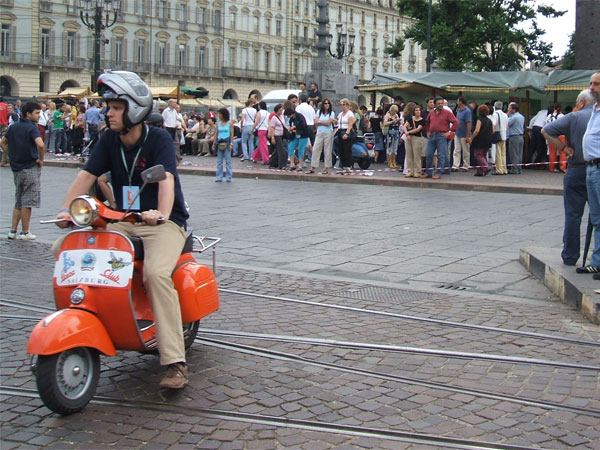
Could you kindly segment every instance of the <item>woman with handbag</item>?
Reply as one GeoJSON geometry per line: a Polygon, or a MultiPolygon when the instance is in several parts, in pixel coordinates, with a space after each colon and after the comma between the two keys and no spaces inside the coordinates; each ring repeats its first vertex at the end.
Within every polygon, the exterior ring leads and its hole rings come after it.
{"type": "Polygon", "coordinates": [[[478,107],[478,118],[475,129],[472,135],[467,141],[473,150],[477,166],[477,170],[474,176],[484,176],[488,174],[491,169],[487,161],[486,156],[492,144],[492,135],[496,129],[488,116],[489,114],[489,108],[485,104],[478,107]]]}
{"type": "Polygon", "coordinates": [[[352,146],[357,133],[354,130],[355,119],[354,115],[350,109],[350,102],[346,97],[340,100],[342,111],[338,116],[338,120],[339,128],[337,134],[340,146],[339,149],[339,155],[343,171],[349,173],[353,164],[352,157],[352,146]]]}
{"type": "Polygon", "coordinates": [[[315,118],[315,126],[317,126],[317,132],[313,149],[310,173],[315,173],[315,169],[319,167],[321,155],[324,151],[324,168],[321,174],[328,174],[328,170],[332,167],[333,128],[333,126],[336,122],[335,116],[332,110],[331,101],[326,97],[321,104],[320,109],[315,118]]]}
{"type": "Polygon", "coordinates": [[[230,114],[226,107],[218,110],[218,132],[216,144],[217,159],[216,182],[222,182],[223,174],[223,160],[225,157],[226,167],[226,181],[230,182],[232,178],[232,169],[231,154],[233,147],[232,138],[234,134],[233,129],[233,123],[230,119],[230,114]]]}
{"type": "Polygon", "coordinates": [[[269,154],[267,141],[268,121],[268,114],[266,103],[262,101],[257,104],[259,108],[256,114],[254,124],[251,130],[251,134],[257,133],[258,139],[258,146],[251,155],[251,159],[256,163],[260,157],[264,165],[268,164],[269,158],[269,154]]]}
{"type": "Polygon", "coordinates": [[[300,113],[296,113],[295,109],[289,108],[285,110],[285,114],[289,119],[290,130],[292,138],[288,144],[288,156],[290,160],[290,171],[297,170],[301,173],[303,169],[304,153],[309,140],[309,132],[305,117],[300,113]],[[298,164],[295,163],[295,158],[296,148],[298,152],[298,164]]]}
{"type": "Polygon", "coordinates": [[[288,156],[283,141],[285,139],[289,139],[288,131],[284,124],[283,113],[283,108],[282,104],[277,104],[274,109],[274,114],[269,123],[269,138],[275,149],[278,160],[278,169],[286,169],[288,156]]]}
{"type": "Polygon", "coordinates": [[[386,148],[387,160],[389,168],[393,169],[397,168],[396,159],[397,150],[400,138],[400,134],[399,129],[402,124],[402,120],[398,113],[398,106],[394,103],[388,112],[385,116],[383,122],[383,127],[389,127],[389,132],[387,137],[386,148]]]}

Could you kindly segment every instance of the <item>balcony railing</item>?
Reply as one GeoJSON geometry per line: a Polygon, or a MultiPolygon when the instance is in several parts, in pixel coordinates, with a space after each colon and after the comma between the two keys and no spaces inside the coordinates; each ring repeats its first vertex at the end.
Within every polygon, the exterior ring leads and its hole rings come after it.
{"type": "Polygon", "coordinates": [[[287,81],[288,75],[283,73],[272,71],[265,71],[249,69],[245,69],[229,67],[224,67],[222,71],[224,76],[230,77],[249,78],[269,80],[287,81]]]}
{"type": "Polygon", "coordinates": [[[315,40],[317,39],[312,39],[306,38],[302,36],[295,36],[293,41],[294,45],[301,46],[310,47],[308,48],[316,46],[317,41],[315,40]]]}

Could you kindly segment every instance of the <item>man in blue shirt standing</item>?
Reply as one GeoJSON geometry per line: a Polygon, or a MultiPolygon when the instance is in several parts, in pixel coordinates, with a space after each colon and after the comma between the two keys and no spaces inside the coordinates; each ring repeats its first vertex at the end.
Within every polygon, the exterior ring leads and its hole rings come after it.
{"type": "Polygon", "coordinates": [[[44,158],[45,147],[37,125],[41,109],[40,105],[35,102],[27,102],[22,109],[22,118],[17,122],[11,125],[0,143],[1,148],[9,155],[11,169],[13,173],[15,188],[15,203],[12,216],[12,225],[7,237],[10,239],[33,240],[37,237],[29,231],[32,208],[40,206],[40,174],[44,158]],[[17,228],[21,222],[21,232],[17,235],[17,228]]]}
{"type": "Polygon", "coordinates": [[[462,160],[462,170],[467,171],[470,166],[470,150],[468,140],[471,134],[471,129],[472,113],[465,98],[461,96],[457,100],[458,109],[457,110],[456,115],[458,122],[458,128],[456,131],[454,142],[455,142],[455,147],[453,157],[452,171],[458,171],[461,167],[461,158],[462,160]]]}
{"type": "Polygon", "coordinates": [[[589,265],[577,269],[577,273],[594,273],[594,279],[600,279],[600,71],[596,71],[591,77],[590,82],[590,91],[596,101],[591,114],[583,139],[583,154],[587,167],[586,178],[590,219],[594,227],[594,249],[589,265]]]}
{"type": "Polygon", "coordinates": [[[581,222],[587,200],[586,173],[586,165],[583,155],[582,142],[595,100],[587,88],[577,96],[576,107],[577,111],[568,114],[546,125],[541,132],[545,139],[558,150],[563,151],[569,156],[567,169],[563,181],[564,191],[563,198],[564,202],[565,224],[563,235],[563,248],[561,255],[564,264],[574,266],[580,257],[580,246],[581,222]],[[565,136],[567,144],[563,143],[558,137],[562,135],[565,136]]]}
{"type": "Polygon", "coordinates": [[[515,103],[510,103],[508,111],[508,118],[509,152],[511,164],[511,168],[508,173],[515,174],[521,174],[521,165],[523,157],[524,131],[524,116],[518,111],[520,110],[519,105],[515,103]]]}
{"type": "Polygon", "coordinates": [[[98,103],[96,100],[92,100],[91,107],[86,110],[85,114],[85,118],[88,131],[90,138],[93,141],[97,139],[99,130],[99,123],[101,119],[100,111],[98,107],[98,103]]]}

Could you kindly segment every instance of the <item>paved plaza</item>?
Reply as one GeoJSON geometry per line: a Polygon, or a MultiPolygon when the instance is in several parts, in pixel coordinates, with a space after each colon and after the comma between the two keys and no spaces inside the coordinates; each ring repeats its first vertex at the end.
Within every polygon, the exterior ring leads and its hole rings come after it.
{"type": "MultiPolygon", "coordinates": [[[[77,169],[73,168],[46,167],[43,172],[42,208],[33,212],[32,231],[39,236],[37,242],[0,241],[0,319],[3,346],[0,353],[1,447],[8,448],[328,448],[600,448],[600,330],[556,298],[517,262],[522,247],[561,248],[563,213],[561,196],[336,183],[309,183],[299,179],[269,180],[234,176],[233,183],[215,183],[212,176],[181,175],[195,234],[222,237],[217,252],[217,273],[221,290],[221,309],[201,322],[202,331],[189,352],[190,385],[174,395],[157,389],[162,372],[155,356],[126,352],[103,360],[97,398],[81,413],[65,418],[52,414],[39,400],[25,351],[28,334],[42,314],[33,308],[52,308],[50,244],[64,232],[55,227],[38,225],[40,219],[53,218],[77,169]]],[[[0,174],[0,230],[8,230],[13,196],[12,175],[4,169],[0,174]]],[[[210,263],[209,254],[199,258],[210,263]]]]}

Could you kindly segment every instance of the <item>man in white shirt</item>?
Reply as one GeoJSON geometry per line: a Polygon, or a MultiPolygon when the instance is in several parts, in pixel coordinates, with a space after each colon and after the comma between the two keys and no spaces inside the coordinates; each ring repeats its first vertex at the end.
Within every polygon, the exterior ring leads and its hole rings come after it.
{"type": "Polygon", "coordinates": [[[497,100],[494,104],[494,110],[491,119],[496,131],[500,132],[501,137],[501,141],[492,146],[491,155],[492,153],[492,162],[495,163],[495,173],[500,175],[507,174],[506,157],[506,146],[508,123],[508,116],[502,110],[503,103],[497,100]]]}
{"type": "Polygon", "coordinates": [[[314,108],[307,103],[308,99],[308,95],[301,93],[299,97],[300,104],[295,109],[296,113],[300,113],[305,118],[308,129],[309,134],[309,138],[310,144],[307,144],[306,148],[310,154],[310,152],[314,144],[315,136],[315,125],[314,127],[315,112],[314,108]]]}
{"type": "Polygon", "coordinates": [[[40,132],[40,136],[43,142],[44,141],[45,142],[46,133],[48,122],[48,115],[47,108],[46,104],[42,102],[41,104],[40,102],[41,108],[39,119],[37,125],[40,132]]]}
{"type": "Polygon", "coordinates": [[[175,99],[170,99],[168,102],[168,107],[163,110],[162,114],[164,122],[164,127],[175,141],[178,121],[178,113],[175,107],[176,103],[177,103],[175,99]]]}
{"type": "Polygon", "coordinates": [[[541,134],[542,129],[545,125],[546,119],[548,115],[548,109],[542,109],[531,119],[528,127],[531,133],[530,138],[530,143],[529,154],[527,160],[529,162],[541,163],[545,162],[548,149],[545,138],[541,134]]]}

